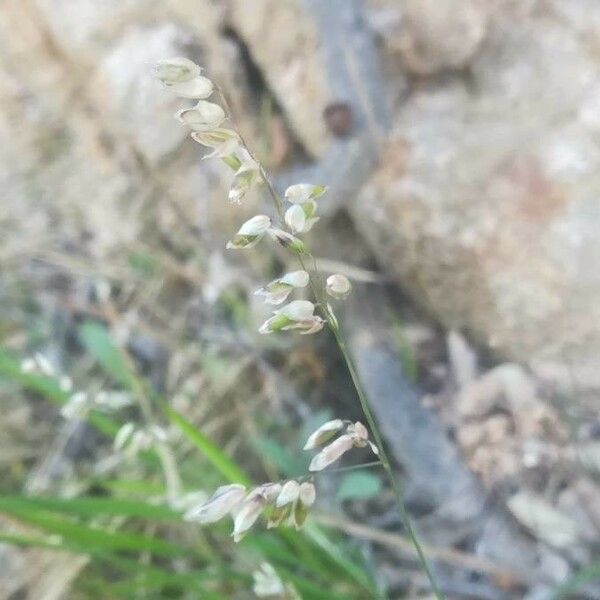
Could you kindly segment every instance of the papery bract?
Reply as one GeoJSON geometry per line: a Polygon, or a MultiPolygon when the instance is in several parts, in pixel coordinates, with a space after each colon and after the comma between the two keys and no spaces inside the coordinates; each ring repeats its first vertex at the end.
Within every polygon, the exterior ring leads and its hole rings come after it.
{"type": "Polygon", "coordinates": [[[310,508],[314,503],[316,499],[316,489],[314,484],[310,481],[301,483],[299,494],[299,499],[302,504],[310,508]]]}
{"type": "Polygon", "coordinates": [[[299,330],[301,334],[306,334],[315,333],[321,330],[324,325],[324,320],[313,314],[315,307],[312,302],[301,300],[296,300],[274,312],[274,316],[269,319],[260,327],[259,332],[263,334],[271,333],[276,331],[299,330]]]}
{"type": "Polygon", "coordinates": [[[293,321],[297,321],[309,318],[314,314],[315,306],[312,302],[304,300],[295,300],[275,312],[278,314],[282,315],[293,321]]]}
{"type": "Polygon", "coordinates": [[[333,274],[326,279],[326,290],[329,295],[337,299],[344,299],[350,294],[352,287],[348,278],[341,274],[333,274]]]}
{"type": "Polygon", "coordinates": [[[325,447],[318,454],[314,456],[309,466],[309,471],[313,472],[322,470],[323,469],[339,459],[342,455],[354,447],[354,439],[352,435],[344,434],[325,447]]]}
{"type": "Polygon", "coordinates": [[[296,204],[302,204],[316,199],[323,195],[327,191],[327,187],[319,185],[306,184],[302,183],[293,185],[287,188],[285,192],[285,199],[290,202],[296,204]]]}
{"type": "Polygon", "coordinates": [[[298,497],[293,509],[292,519],[296,529],[300,529],[304,523],[310,509],[314,503],[316,498],[316,490],[314,484],[310,481],[306,481],[300,485],[298,497]]]}
{"type": "Polygon", "coordinates": [[[235,174],[228,196],[229,200],[233,203],[239,204],[245,197],[251,188],[262,180],[262,178],[259,166],[251,157],[247,156],[241,159],[241,164],[235,174]]]}
{"type": "Polygon", "coordinates": [[[197,522],[203,524],[213,523],[228,515],[238,507],[244,499],[246,492],[245,486],[238,484],[229,484],[231,485],[222,486],[217,489],[211,498],[199,505],[191,508],[184,515],[185,520],[197,522]]]}
{"type": "Polygon", "coordinates": [[[202,76],[198,76],[191,80],[166,86],[167,89],[178,96],[185,98],[201,100],[209,97],[213,93],[214,87],[210,80],[202,76]]]}
{"type": "Polygon", "coordinates": [[[200,100],[194,107],[187,109],[183,109],[177,112],[175,116],[178,120],[187,125],[194,131],[199,132],[207,132],[219,127],[225,118],[225,112],[219,105],[205,100],[200,100]]]}
{"type": "MultiPolygon", "coordinates": [[[[213,152],[203,157],[205,159],[214,157],[225,158],[233,155],[240,145],[240,138],[234,131],[224,128],[217,128],[210,131],[193,131],[191,134],[192,139],[204,146],[215,149],[213,152]]],[[[237,166],[236,171],[240,168],[237,166]]]]}
{"type": "Polygon", "coordinates": [[[162,82],[166,89],[181,97],[195,99],[204,99],[209,97],[213,93],[214,87],[213,83],[207,78],[201,75],[201,68],[190,60],[182,57],[159,61],[154,68],[154,75],[162,82]]]}
{"type": "Polygon", "coordinates": [[[169,59],[161,60],[156,63],[154,67],[154,74],[160,81],[166,85],[170,85],[191,80],[201,74],[201,68],[191,60],[184,57],[176,57],[169,59]]]}
{"type": "Polygon", "coordinates": [[[305,254],[307,251],[306,247],[300,239],[278,228],[273,227],[269,229],[269,235],[281,245],[285,248],[300,254],[305,254]]]}
{"type": "Polygon", "coordinates": [[[259,495],[248,500],[246,500],[235,517],[234,524],[234,529],[232,535],[236,543],[240,541],[257,520],[267,504],[265,498],[259,495]]]}
{"type": "Polygon", "coordinates": [[[313,200],[302,204],[294,204],[288,208],[285,213],[284,218],[286,223],[293,233],[307,233],[320,218],[315,217],[317,205],[313,200]]]}
{"type": "Polygon", "coordinates": [[[309,282],[309,275],[305,270],[301,270],[288,273],[281,277],[272,281],[263,288],[255,291],[255,295],[260,295],[265,297],[265,302],[269,304],[276,305],[280,304],[285,301],[293,289],[306,287],[309,282]]]}
{"type": "Polygon", "coordinates": [[[343,420],[339,419],[335,419],[327,422],[322,425],[311,434],[307,440],[303,449],[308,450],[316,448],[325,444],[344,428],[345,424],[343,420]]]}
{"type": "Polygon", "coordinates": [[[265,215],[256,215],[244,223],[240,228],[232,240],[227,243],[226,249],[239,249],[250,248],[257,244],[264,235],[269,229],[271,222],[270,218],[265,215]]]}
{"type": "Polygon", "coordinates": [[[290,520],[300,492],[300,484],[295,480],[289,480],[283,485],[279,494],[276,499],[275,504],[269,518],[267,527],[270,528],[279,526],[285,521],[290,520]]]}
{"type": "Polygon", "coordinates": [[[250,500],[260,496],[267,502],[273,502],[277,497],[281,491],[282,487],[281,483],[273,482],[268,482],[257,487],[252,490],[247,496],[246,500],[250,500]]]}
{"type": "Polygon", "coordinates": [[[300,489],[300,484],[295,480],[289,480],[283,485],[281,490],[277,498],[275,503],[276,507],[280,508],[289,504],[293,504],[297,499],[299,495],[300,489]]]}
{"type": "Polygon", "coordinates": [[[357,440],[361,440],[368,441],[368,431],[362,423],[357,421],[357,422],[348,425],[347,430],[348,433],[352,433],[356,438],[357,440]]]}

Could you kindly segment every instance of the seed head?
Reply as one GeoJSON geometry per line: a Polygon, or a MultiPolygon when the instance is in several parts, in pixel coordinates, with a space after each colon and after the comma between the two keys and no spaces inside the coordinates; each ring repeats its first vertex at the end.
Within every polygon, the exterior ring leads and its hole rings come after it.
{"type": "Polygon", "coordinates": [[[286,223],[293,233],[303,233],[308,232],[319,219],[318,217],[315,217],[317,206],[316,202],[312,201],[309,201],[301,204],[294,204],[288,208],[285,213],[284,218],[286,223]]]}
{"type": "Polygon", "coordinates": [[[341,456],[354,447],[354,440],[352,436],[347,434],[344,434],[328,445],[313,458],[309,466],[309,471],[313,472],[322,470],[334,462],[338,460],[341,456]]]}
{"type": "Polygon", "coordinates": [[[250,248],[256,245],[268,230],[271,224],[270,218],[265,215],[256,215],[244,223],[240,228],[232,240],[227,243],[226,249],[239,249],[250,248]]]}
{"type": "Polygon", "coordinates": [[[278,331],[297,330],[302,334],[311,334],[320,331],[324,325],[324,319],[313,314],[315,307],[313,303],[305,300],[296,300],[278,310],[274,311],[274,316],[269,319],[260,327],[259,333],[266,334],[278,331]]]}
{"type": "Polygon", "coordinates": [[[175,116],[179,121],[187,125],[195,132],[209,132],[219,127],[225,118],[225,112],[219,105],[205,100],[199,100],[197,104],[193,107],[188,109],[183,109],[177,112],[175,116]]]}
{"type": "Polygon", "coordinates": [[[162,60],[156,63],[154,67],[154,74],[168,90],[181,97],[195,99],[204,99],[209,97],[212,93],[214,89],[213,83],[208,79],[200,74],[202,69],[190,60],[183,57],[177,57],[172,59],[162,60]]]}
{"type": "Polygon", "coordinates": [[[244,537],[248,530],[252,527],[259,517],[266,505],[265,499],[261,496],[258,496],[250,500],[245,501],[236,516],[234,522],[234,529],[232,535],[236,543],[240,541],[244,537]]]}
{"type": "Polygon", "coordinates": [[[236,204],[240,204],[252,187],[262,180],[260,169],[258,164],[249,156],[244,155],[241,159],[237,157],[240,162],[240,165],[234,176],[234,179],[228,195],[230,201],[236,204]]]}
{"type": "Polygon", "coordinates": [[[299,254],[304,254],[307,252],[306,247],[302,241],[296,237],[280,229],[272,227],[269,231],[269,235],[283,247],[299,254]]]}
{"type": "Polygon", "coordinates": [[[305,270],[300,270],[288,273],[281,277],[272,281],[263,288],[256,291],[255,295],[264,296],[266,304],[278,305],[286,300],[293,289],[306,287],[309,282],[309,275],[305,270]]]}
{"type": "Polygon", "coordinates": [[[237,483],[219,487],[215,492],[212,497],[198,505],[191,507],[184,515],[184,520],[205,524],[213,523],[225,517],[237,508],[243,500],[246,494],[246,487],[237,483]]]}
{"type": "Polygon", "coordinates": [[[276,500],[275,506],[279,508],[295,503],[298,498],[300,490],[300,484],[295,480],[288,480],[283,486],[279,495],[276,500]]]}
{"type": "MultiPolygon", "coordinates": [[[[233,155],[239,147],[240,143],[240,139],[236,132],[232,130],[224,128],[217,128],[211,131],[193,131],[191,137],[197,142],[209,148],[213,148],[213,152],[203,157],[205,159],[214,157],[223,158],[228,157],[237,158],[233,155]]],[[[238,171],[239,166],[234,170],[238,171]]]]}
{"type": "Polygon", "coordinates": [[[296,204],[302,204],[316,199],[323,195],[327,190],[327,186],[315,185],[302,183],[293,185],[287,188],[285,192],[285,199],[290,202],[296,204]]]}
{"type": "Polygon", "coordinates": [[[345,424],[343,420],[339,419],[334,419],[323,424],[309,436],[303,449],[306,450],[311,450],[323,445],[333,438],[339,432],[344,428],[345,424]]]}
{"type": "Polygon", "coordinates": [[[165,85],[171,85],[191,80],[201,74],[201,68],[192,61],[184,57],[177,57],[159,61],[155,64],[154,71],[155,76],[165,85]]]}
{"type": "Polygon", "coordinates": [[[329,295],[337,299],[344,299],[350,294],[352,287],[348,278],[341,274],[333,274],[327,278],[326,285],[326,290],[329,295]]]}
{"type": "MultiPolygon", "coordinates": [[[[311,462],[309,467],[309,471],[320,471],[334,462],[353,447],[361,448],[369,446],[375,455],[379,454],[378,448],[368,439],[368,432],[365,426],[359,422],[347,424],[344,434],[339,437],[329,444],[314,457],[311,462]]],[[[343,428],[333,430],[334,435],[343,428]]],[[[308,449],[310,449],[309,443],[307,442],[308,449]]],[[[315,435],[319,430],[312,434],[315,435]]]]}

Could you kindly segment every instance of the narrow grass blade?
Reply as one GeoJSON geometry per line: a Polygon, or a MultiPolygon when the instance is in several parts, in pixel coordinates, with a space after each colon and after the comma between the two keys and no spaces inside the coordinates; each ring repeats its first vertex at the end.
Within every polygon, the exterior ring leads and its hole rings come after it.
{"type": "Polygon", "coordinates": [[[238,465],[231,459],[213,442],[184,417],[171,407],[165,406],[164,410],[170,421],[179,428],[186,437],[204,456],[226,480],[232,483],[241,483],[245,485],[251,485],[250,479],[238,465]]]}
{"type": "Polygon", "coordinates": [[[71,499],[47,497],[0,496],[0,510],[21,509],[31,508],[57,512],[80,517],[90,517],[101,515],[133,517],[157,521],[168,521],[179,520],[181,517],[179,513],[166,506],[151,504],[142,501],[125,499],[118,499],[106,497],[79,497],[71,499]]]}
{"type": "Polygon", "coordinates": [[[23,372],[19,362],[8,353],[0,348],[0,376],[16,382],[29,391],[35,392],[44,397],[60,405],[64,404],[68,400],[70,396],[66,391],[62,390],[55,378],[35,373],[23,372]]]}
{"type": "Polygon", "coordinates": [[[136,377],[129,365],[126,357],[122,350],[115,345],[107,329],[103,326],[95,322],[88,321],[79,327],[79,335],[88,352],[96,359],[106,373],[127,389],[134,389],[136,382],[136,377]]]}
{"type": "MultiPolygon", "coordinates": [[[[0,533],[0,542],[22,547],[35,547],[77,554],[85,554],[91,556],[93,560],[129,574],[135,572],[136,578],[129,578],[133,591],[139,592],[139,585],[150,586],[154,588],[165,586],[177,586],[200,593],[202,598],[212,598],[220,600],[225,600],[225,597],[206,589],[201,585],[205,582],[213,580],[217,582],[225,578],[229,581],[242,578],[235,573],[229,571],[225,574],[218,570],[213,569],[204,571],[192,570],[182,573],[175,573],[170,567],[164,568],[154,565],[150,565],[102,550],[64,541],[59,536],[44,538],[18,534],[0,533]]],[[[106,592],[112,585],[103,578],[103,588],[106,592]]]]}
{"type": "Polygon", "coordinates": [[[41,529],[48,533],[58,535],[67,542],[98,550],[149,552],[164,556],[175,556],[188,555],[193,552],[191,549],[169,542],[139,534],[129,533],[118,531],[111,531],[97,527],[92,527],[63,518],[49,512],[25,507],[21,508],[5,506],[0,511],[20,521],[41,529]]]}

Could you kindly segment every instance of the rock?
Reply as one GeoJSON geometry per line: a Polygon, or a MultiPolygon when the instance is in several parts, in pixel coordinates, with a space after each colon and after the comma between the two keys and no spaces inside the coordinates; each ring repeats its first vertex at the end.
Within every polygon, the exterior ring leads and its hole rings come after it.
{"type": "Polygon", "coordinates": [[[600,96],[599,55],[590,51],[590,44],[598,43],[598,30],[563,14],[590,5],[586,0],[573,0],[571,11],[557,10],[561,3],[547,3],[545,10],[535,11],[530,5],[503,3],[489,24],[486,42],[471,60],[469,81],[457,75],[419,85],[396,114],[391,141],[380,169],[364,187],[351,208],[357,227],[365,235],[381,262],[420,305],[425,306],[449,328],[461,329],[506,357],[527,363],[542,377],[569,386],[574,379],[580,387],[600,388],[600,373],[600,212],[597,198],[600,191],[600,96]],[[559,56],[551,49],[561,47],[559,56]]]}
{"type": "Polygon", "coordinates": [[[132,29],[119,41],[111,52],[103,59],[96,77],[92,83],[96,104],[114,123],[123,134],[127,135],[140,153],[150,164],[154,164],[178,147],[188,135],[186,128],[174,120],[173,116],[178,107],[190,104],[165,91],[151,73],[152,63],[163,58],[185,54],[184,46],[192,41],[191,37],[171,23],[148,29],[136,27],[132,29]]]}
{"type": "Polygon", "coordinates": [[[482,0],[409,0],[399,3],[384,0],[379,2],[380,21],[382,11],[387,11],[388,26],[383,35],[389,51],[399,52],[407,69],[415,74],[430,75],[446,69],[457,69],[465,67],[476,52],[485,36],[487,26],[489,7],[482,0]]]}
{"type": "Polygon", "coordinates": [[[563,514],[567,515],[577,523],[581,533],[581,537],[591,544],[595,544],[598,539],[598,531],[595,526],[593,516],[589,514],[585,503],[582,499],[578,487],[579,482],[573,482],[571,486],[564,488],[558,495],[556,502],[556,506],[563,514]]]}
{"type": "Polygon", "coordinates": [[[482,417],[489,413],[494,409],[502,406],[505,402],[502,384],[496,377],[490,376],[489,372],[484,375],[461,390],[457,398],[457,406],[460,416],[464,418],[482,417]]]}
{"type": "Polygon", "coordinates": [[[593,521],[594,525],[593,531],[597,531],[600,527],[600,487],[594,483],[590,479],[580,478],[573,486],[578,496],[580,501],[589,517],[593,521]]]}
{"type": "Polygon", "coordinates": [[[66,52],[75,63],[93,62],[101,51],[107,46],[114,35],[128,22],[139,21],[149,14],[152,8],[157,6],[156,0],[94,0],[80,0],[73,2],[66,0],[35,0],[38,13],[47,24],[58,46],[66,52]]]}
{"type": "Polygon", "coordinates": [[[197,224],[202,224],[203,243],[223,245],[239,218],[223,200],[232,173],[217,161],[201,161],[202,147],[186,139],[187,133],[172,117],[177,108],[187,103],[170,95],[151,77],[152,60],[183,53],[206,66],[230,93],[231,102],[242,107],[248,97],[238,75],[239,51],[220,35],[221,11],[208,1],[190,4],[183,0],[159,3],[142,0],[125,2],[111,13],[112,1],[72,3],[60,0],[27,3],[11,0],[0,8],[0,137],[11,142],[0,147],[0,181],[5,194],[1,251],[8,258],[45,255],[49,252],[78,254],[103,260],[115,256],[126,263],[133,244],[142,236],[169,240],[169,246],[181,255],[189,255],[189,247],[200,253],[197,224]],[[76,16],[85,14],[86,22],[75,32],[69,9],[76,16]]]}
{"type": "Polygon", "coordinates": [[[575,449],[575,454],[576,458],[585,469],[595,474],[600,474],[600,441],[590,440],[578,444],[575,449]]]}
{"type": "Polygon", "coordinates": [[[450,331],[447,336],[447,347],[449,360],[452,368],[455,380],[459,388],[463,388],[475,380],[477,373],[477,359],[476,355],[462,335],[456,331],[450,331]]]}
{"type": "Polygon", "coordinates": [[[533,409],[544,405],[537,397],[535,386],[530,376],[519,365],[506,363],[492,369],[465,387],[458,396],[458,407],[460,414],[466,417],[481,417],[495,408],[500,408],[517,413],[524,409],[533,409]]]}
{"type": "Polygon", "coordinates": [[[230,24],[247,46],[252,58],[260,69],[295,134],[305,148],[314,156],[322,155],[328,142],[328,136],[323,117],[324,112],[330,100],[329,92],[323,56],[321,52],[320,33],[301,0],[289,0],[285,2],[278,0],[231,0],[230,24]]]}
{"type": "MultiPolygon", "coordinates": [[[[543,580],[555,582],[557,584],[561,584],[566,582],[568,578],[572,573],[572,569],[568,562],[564,557],[557,553],[549,550],[546,552],[541,552],[539,563],[539,570],[543,580]]],[[[555,595],[556,590],[550,590],[546,589],[547,594],[545,597],[547,600],[551,600],[555,595]]],[[[533,589],[543,590],[545,586],[535,586],[533,589]]],[[[538,600],[544,599],[543,595],[538,595],[538,600]]]]}
{"type": "Polygon", "coordinates": [[[569,433],[559,412],[544,398],[537,395],[536,387],[530,375],[519,365],[507,363],[490,370],[460,391],[456,399],[456,409],[453,413],[457,438],[469,465],[490,489],[510,480],[533,478],[532,484],[536,485],[545,480],[548,474],[560,468],[566,455],[571,452],[566,449],[569,442],[569,433]]]}
{"type": "Polygon", "coordinates": [[[525,491],[519,491],[508,500],[508,506],[515,517],[541,540],[558,549],[564,549],[576,545],[579,541],[581,533],[577,521],[555,508],[544,499],[532,493],[525,491]]]}

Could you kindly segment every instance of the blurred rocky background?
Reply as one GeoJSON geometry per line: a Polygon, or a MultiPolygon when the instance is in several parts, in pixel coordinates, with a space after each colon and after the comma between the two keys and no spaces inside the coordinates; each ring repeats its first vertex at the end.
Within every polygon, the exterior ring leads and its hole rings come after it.
{"type": "MultiPolygon", "coordinates": [[[[318,254],[336,262],[378,308],[365,315],[363,302],[350,305],[345,315],[362,375],[377,395],[378,416],[391,424],[386,432],[399,461],[412,476],[415,506],[428,494],[431,514],[419,524],[430,542],[450,547],[470,539],[473,552],[529,571],[490,588],[448,576],[458,598],[538,598],[594,557],[599,549],[600,387],[600,4],[593,0],[4,0],[0,5],[0,343],[19,350],[55,331],[57,315],[67,323],[85,314],[105,320],[148,364],[169,365],[165,388],[186,362],[180,341],[198,339],[221,348],[268,343],[248,331],[222,330],[223,315],[239,314],[239,295],[250,300],[250,321],[259,322],[250,292],[270,259],[226,256],[223,245],[240,223],[265,202],[259,195],[237,210],[226,202],[231,173],[215,161],[201,161],[202,150],[171,117],[181,102],[165,93],[150,74],[156,59],[182,55],[197,61],[224,90],[240,128],[281,186],[302,179],[331,186],[321,205],[324,217],[312,239],[318,254]],[[396,365],[370,360],[381,345],[395,348],[396,365]],[[399,387],[381,389],[376,382],[396,377],[399,387]]],[[[294,360],[287,366],[290,377],[312,364],[312,378],[324,377],[304,346],[291,342],[294,360]]],[[[600,588],[588,588],[584,597],[600,598],[600,588]]]]}

